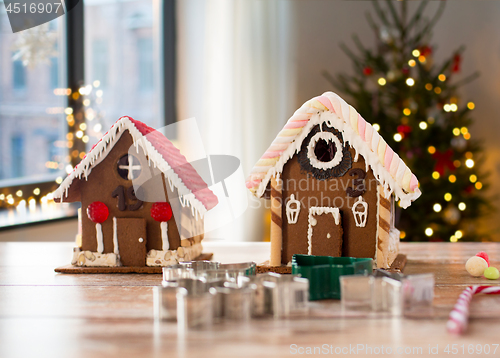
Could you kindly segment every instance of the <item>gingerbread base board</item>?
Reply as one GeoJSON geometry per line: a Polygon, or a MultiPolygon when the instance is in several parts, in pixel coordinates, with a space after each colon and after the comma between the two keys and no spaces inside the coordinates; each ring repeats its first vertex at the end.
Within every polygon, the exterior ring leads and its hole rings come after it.
{"type": "Polygon", "coordinates": [[[257,274],[261,273],[265,273],[272,272],[280,274],[291,274],[291,266],[284,266],[286,265],[278,266],[270,266],[268,261],[265,262],[257,266],[256,270],[257,274]]]}
{"type": "MultiPolygon", "coordinates": [[[[269,266],[269,262],[267,261],[257,266],[257,273],[263,273],[272,272],[282,274],[291,274],[291,266],[269,266]]],[[[391,265],[387,271],[392,272],[398,272],[402,274],[407,262],[407,256],[403,254],[398,254],[398,255],[391,265]]]]}
{"type": "Polygon", "coordinates": [[[398,254],[396,258],[393,262],[390,267],[387,271],[392,272],[396,272],[403,273],[403,271],[406,265],[407,261],[407,256],[403,254],[398,254]]]}
{"type": "MultiPolygon", "coordinates": [[[[162,274],[162,267],[136,266],[99,267],[98,266],[92,267],[85,267],[75,266],[70,264],[65,266],[59,267],[55,269],[55,272],[69,274],[124,274],[128,273],[149,274],[162,274]]],[[[196,261],[211,260],[213,256],[213,253],[203,253],[194,260],[196,261]]]]}

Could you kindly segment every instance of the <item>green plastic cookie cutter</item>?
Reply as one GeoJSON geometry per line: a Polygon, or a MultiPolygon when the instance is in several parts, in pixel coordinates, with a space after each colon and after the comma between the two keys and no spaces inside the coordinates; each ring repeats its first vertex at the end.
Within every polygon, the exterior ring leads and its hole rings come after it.
{"type": "Polygon", "coordinates": [[[345,275],[367,275],[372,273],[373,269],[373,260],[369,258],[338,257],[305,255],[295,254],[292,259],[292,274],[298,274],[305,278],[309,279],[310,300],[333,299],[340,299],[341,297],[339,277],[345,275]]]}

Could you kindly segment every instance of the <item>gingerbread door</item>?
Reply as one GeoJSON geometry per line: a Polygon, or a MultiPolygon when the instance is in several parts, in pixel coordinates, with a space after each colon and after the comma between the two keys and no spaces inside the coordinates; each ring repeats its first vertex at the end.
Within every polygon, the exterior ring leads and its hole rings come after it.
{"type": "Polygon", "coordinates": [[[118,248],[120,256],[120,260],[123,266],[146,266],[146,221],[142,218],[116,218],[114,229],[118,244],[118,248]]]}
{"type": "Polygon", "coordinates": [[[326,207],[309,207],[308,226],[308,255],[314,255],[340,257],[342,253],[342,236],[343,232],[341,224],[341,216],[338,208],[326,207]]]}

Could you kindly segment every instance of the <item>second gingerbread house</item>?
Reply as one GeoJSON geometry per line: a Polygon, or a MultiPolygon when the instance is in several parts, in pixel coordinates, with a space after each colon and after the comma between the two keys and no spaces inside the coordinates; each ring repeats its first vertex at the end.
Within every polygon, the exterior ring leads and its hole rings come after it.
{"type": "Polygon", "coordinates": [[[253,168],[246,184],[250,191],[258,197],[265,197],[271,200],[271,266],[288,265],[295,254],[361,257],[374,258],[378,268],[388,268],[398,254],[400,232],[394,227],[394,201],[400,200],[400,206],[406,208],[421,195],[417,178],[372,126],[359,115],[354,108],[333,92],[327,92],[306,102],[289,120],[268,149],[253,168]]]}

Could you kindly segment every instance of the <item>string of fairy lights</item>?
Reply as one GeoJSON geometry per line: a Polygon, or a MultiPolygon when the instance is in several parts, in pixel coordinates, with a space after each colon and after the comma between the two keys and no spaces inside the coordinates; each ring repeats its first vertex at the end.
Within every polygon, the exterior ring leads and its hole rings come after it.
{"type": "MultiPolygon", "coordinates": [[[[57,88],[52,92],[57,96],[65,96],[74,101],[81,101],[83,105],[82,113],[74,113],[73,107],[50,107],[45,110],[47,114],[59,115],[64,114],[68,130],[64,139],[53,144],[67,149],[67,154],[63,156],[60,161],[49,160],[45,162],[45,168],[55,170],[64,170],[67,174],[71,173],[74,167],[86,155],[86,146],[93,137],[98,138],[102,137],[102,133],[104,113],[99,107],[103,100],[103,91],[100,87],[100,81],[95,81],[91,84],[79,87],[78,91],[73,91],[69,88],[57,88]]],[[[29,190],[13,187],[12,192],[0,192],[0,207],[14,208],[19,212],[34,212],[39,203],[42,211],[54,203],[52,193],[54,186],[62,183],[64,176],[58,176],[53,183],[46,183],[38,185],[25,185],[29,190]]]]}

